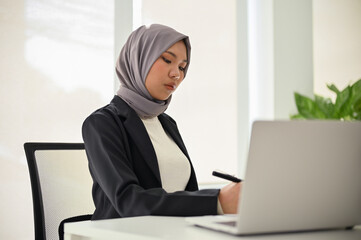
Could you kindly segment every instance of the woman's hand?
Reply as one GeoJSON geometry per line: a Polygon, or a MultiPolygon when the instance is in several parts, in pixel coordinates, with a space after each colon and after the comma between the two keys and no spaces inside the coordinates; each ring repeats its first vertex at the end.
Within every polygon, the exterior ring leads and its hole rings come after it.
{"type": "Polygon", "coordinates": [[[233,214],[237,213],[238,207],[238,203],[242,187],[242,183],[230,183],[221,189],[218,197],[224,214],[233,214]]]}

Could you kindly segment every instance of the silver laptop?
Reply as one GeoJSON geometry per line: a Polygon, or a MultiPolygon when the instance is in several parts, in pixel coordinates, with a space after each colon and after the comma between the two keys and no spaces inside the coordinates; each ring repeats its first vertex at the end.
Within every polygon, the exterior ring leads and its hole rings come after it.
{"type": "Polygon", "coordinates": [[[238,235],[302,231],[323,229],[346,228],[361,224],[361,121],[355,122],[305,120],[303,121],[258,121],[253,124],[246,173],[237,215],[189,217],[185,220],[195,225],[238,235]]]}

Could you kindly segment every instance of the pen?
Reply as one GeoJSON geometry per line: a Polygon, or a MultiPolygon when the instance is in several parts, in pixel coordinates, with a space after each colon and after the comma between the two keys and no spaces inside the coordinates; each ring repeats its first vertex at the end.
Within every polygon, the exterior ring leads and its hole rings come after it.
{"type": "Polygon", "coordinates": [[[242,182],[242,180],[238,178],[228,174],[222,173],[217,171],[213,171],[212,174],[214,176],[228,180],[234,182],[242,182]]]}

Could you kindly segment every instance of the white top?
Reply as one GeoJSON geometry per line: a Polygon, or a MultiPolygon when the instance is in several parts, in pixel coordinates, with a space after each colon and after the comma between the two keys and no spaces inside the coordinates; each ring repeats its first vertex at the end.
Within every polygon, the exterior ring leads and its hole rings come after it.
{"type": "Polygon", "coordinates": [[[158,161],[162,186],[165,191],[169,193],[177,191],[184,191],[190,177],[191,169],[190,164],[187,158],[183,153],[178,146],[168,134],[164,130],[158,118],[154,117],[149,119],[142,119],[149,136],[153,145],[158,161]]]}

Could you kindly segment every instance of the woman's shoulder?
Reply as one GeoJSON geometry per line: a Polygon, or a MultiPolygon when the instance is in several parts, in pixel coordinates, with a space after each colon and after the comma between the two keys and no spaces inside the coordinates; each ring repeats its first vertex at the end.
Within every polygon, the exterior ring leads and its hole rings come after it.
{"type": "Polygon", "coordinates": [[[109,123],[110,122],[114,122],[116,116],[119,116],[119,112],[126,111],[126,109],[120,109],[126,107],[118,102],[121,101],[119,97],[115,96],[112,101],[108,104],[96,110],[89,115],[84,121],[83,125],[89,122],[97,122],[103,124],[109,123]]]}
{"type": "Polygon", "coordinates": [[[111,111],[109,111],[109,104],[105,106],[96,110],[87,117],[86,118],[83,123],[82,126],[83,130],[86,129],[100,128],[103,126],[108,126],[115,120],[111,120],[113,119],[111,111]]]}
{"type": "Polygon", "coordinates": [[[110,103],[96,110],[89,115],[88,118],[91,117],[96,117],[94,118],[109,116],[119,115],[123,115],[129,111],[129,107],[120,97],[116,96],[114,96],[114,97],[110,103]]]}

